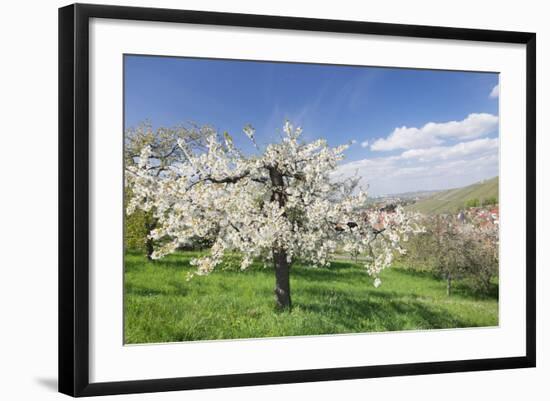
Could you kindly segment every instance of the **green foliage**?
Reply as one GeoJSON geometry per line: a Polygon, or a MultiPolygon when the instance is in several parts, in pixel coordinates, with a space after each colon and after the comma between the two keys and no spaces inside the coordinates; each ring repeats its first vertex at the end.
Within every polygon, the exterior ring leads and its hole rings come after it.
{"type": "Polygon", "coordinates": [[[139,253],[127,253],[125,263],[125,343],[169,342],[195,340],[249,338],[405,330],[492,326],[498,325],[498,286],[493,283],[493,291],[487,295],[476,294],[461,283],[457,283],[451,297],[445,296],[445,282],[428,273],[415,272],[401,267],[387,269],[382,274],[383,285],[378,288],[373,288],[372,281],[361,266],[345,260],[334,262],[330,268],[314,268],[297,262],[292,266],[291,285],[293,293],[293,313],[276,312],[273,301],[274,275],[272,266],[266,267],[256,262],[246,271],[240,271],[236,265],[237,255],[229,255],[222,268],[207,276],[196,276],[187,282],[187,273],[196,271],[188,262],[200,253],[194,252],[178,252],[158,261],[151,262],[139,253]]]}
{"type": "Polygon", "coordinates": [[[125,221],[124,222],[124,241],[125,249],[140,252],[147,252],[147,237],[150,231],[154,226],[154,221],[152,212],[147,212],[140,210],[136,210],[131,214],[126,213],[126,209],[129,200],[132,195],[132,190],[130,187],[126,186],[124,190],[124,208],[125,212],[124,217],[125,221]]]}
{"type": "Polygon", "coordinates": [[[125,216],[125,245],[126,249],[143,252],[145,252],[148,232],[147,228],[151,223],[152,218],[151,213],[145,212],[137,209],[134,213],[125,216]]]}
{"type": "Polygon", "coordinates": [[[493,206],[499,203],[497,197],[493,196],[487,198],[482,200],[482,206],[486,207],[487,206],[493,206]]]}
{"type": "Polygon", "coordinates": [[[464,206],[467,208],[475,207],[479,207],[480,206],[480,202],[478,198],[473,198],[466,201],[464,206]]]}

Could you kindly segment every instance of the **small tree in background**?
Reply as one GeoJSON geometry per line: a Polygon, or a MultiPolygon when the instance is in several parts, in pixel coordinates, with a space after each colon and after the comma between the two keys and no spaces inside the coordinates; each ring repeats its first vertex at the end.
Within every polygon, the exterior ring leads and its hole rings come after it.
{"type": "Polygon", "coordinates": [[[487,206],[493,206],[499,203],[496,197],[492,196],[482,200],[482,206],[486,207],[487,206]]]}
{"type": "Polygon", "coordinates": [[[475,219],[465,222],[460,221],[449,215],[437,215],[424,218],[422,223],[426,231],[412,238],[408,247],[411,251],[407,254],[406,259],[413,268],[420,270],[429,271],[446,280],[447,295],[451,295],[453,282],[457,279],[465,279],[473,289],[485,293],[489,291],[492,278],[498,275],[498,225],[491,222],[479,221],[475,219]]]}
{"type": "MultiPolygon", "coordinates": [[[[148,259],[151,260],[151,256],[154,250],[154,241],[149,238],[148,235],[151,230],[155,228],[156,220],[152,212],[151,211],[135,210],[131,214],[125,213],[124,232],[125,249],[137,251],[145,253],[148,259]]],[[[127,207],[128,201],[132,196],[132,192],[130,186],[125,186],[125,210],[127,207]]]]}
{"type": "Polygon", "coordinates": [[[467,244],[468,270],[468,274],[467,279],[474,290],[484,293],[488,293],[491,288],[491,280],[499,275],[499,224],[489,220],[474,216],[470,222],[462,228],[465,236],[466,234],[469,240],[467,244]]]}
{"type": "Polygon", "coordinates": [[[451,223],[451,218],[439,215],[427,219],[422,222],[427,231],[413,239],[412,251],[407,254],[409,261],[418,267],[430,271],[446,280],[447,284],[447,296],[451,295],[452,283],[453,279],[457,278],[464,274],[467,269],[467,258],[464,251],[465,239],[459,232],[456,225],[451,223]]]}
{"type": "Polygon", "coordinates": [[[468,208],[474,207],[478,207],[480,206],[480,202],[478,198],[472,198],[474,199],[470,199],[465,202],[465,207],[468,208]]]}

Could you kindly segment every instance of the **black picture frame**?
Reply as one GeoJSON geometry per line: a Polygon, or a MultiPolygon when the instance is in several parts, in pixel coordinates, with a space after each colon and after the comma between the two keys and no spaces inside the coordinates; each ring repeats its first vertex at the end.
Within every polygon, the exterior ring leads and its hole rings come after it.
{"type": "Polygon", "coordinates": [[[59,9],[59,343],[59,391],[72,396],[84,396],[165,391],[336,380],[534,367],[536,363],[536,329],[535,301],[536,259],[535,252],[536,236],[535,161],[536,153],[536,34],[532,33],[349,21],[258,15],[98,5],[74,4],[59,9]],[[526,234],[526,352],[524,356],[488,359],[442,361],[373,366],[358,366],[338,368],[187,377],[115,382],[89,383],[89,193],[89,70],[89,22],[91,18],[100,18],[247,27],[427,38],[525,44],[526,48],[526,150],[527,154],[526,179],[526,234]]]}

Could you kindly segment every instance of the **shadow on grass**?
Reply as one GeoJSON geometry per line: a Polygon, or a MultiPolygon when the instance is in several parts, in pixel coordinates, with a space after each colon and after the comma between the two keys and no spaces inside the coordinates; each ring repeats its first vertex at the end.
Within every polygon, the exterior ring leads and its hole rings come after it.
{"type": "Polygon", "coordinates": [[[183,257],[169,259],[169,258],[158,260],[149,260],[144,257],[125,257],[125,265],[126,271],[138,270],[144,268],[148,266],[155,267],[160,267],[179,270],[191,268],[189,261],[193,258],[191,257],[181,258],[183,257]]]}
{"type": "MultiPolygon", "coordinates": [[[[368,324],[376,326],[375,331],[393,331],[416,328],[421,329],[455,328],[472,326],[468,322],[458,319],[449,312],[434,309],[424,303],[412,300],[404,300],[397,298],[392,293],[372,292],[365,295],[365,299],[358,299],[339,294],[337,300],[333,302],[314,303],[296,301],[294,305],[306,311],[321,315],[333,325],[343,327],[347,330],[356,331],[358,319],[365,320],[368,324]]],[[[317,291],[313,290],[305,291],[318,295],[317,291]]]]}
{"type": "Polygon", "coordinates": [[[495,283],[491,283],[489,288],[486,292],[479,290],[472,289],[472,287],[466,283],[461,281],[458,281],[453,284],[452,295],[459,296],[466,299],[477,300],[499,300],[499,286],[495,283]]]}
{"type": "MultiPolygon", "coordinates": [[[[464,299],[473,300],[498,300],[499,296],[499,287],[497,283],[491,283],[489,288],[486,292],[474,289],[472,285],[468,284],[466,280],[453,280],[452,287],[452,296],[456,296],[464,299]]],[[[417,278],[434,280],[439,283],[441,283],[442,288],[446,288],[446,280],[430,272],[422,271],[400,267],[392,267],[391,269],[403,275],[417,278]]]]}
{"type": "Polygon", "coordinates": [[[291,277],[297,279],[303,279],[317,281],[324,281],[328,280],[333,281],[349,282],[351,280],[364,280],[368,278],[366,272],[359,270],[356,266],[351,263],[332,262],[330,267],[306,267],[302,265],[291,268],[291,277]]]}
{"type": "Polygon", "coordinates": [[[390,268],[393,270],[410,277],[412,277],[424,279],[432,279],[439,280],[439,278],[431,272],[427,271],[422,271],[409,268],[401,266],[395,266],[390,268]]]}
{"type": "Polygon", "coordinates": [[[147,286],[133,284],[132,282],[127,282],[125,285],[125,295],[143,296],[143,297],[164,295],[171,296],[186,296],[188,293],[188,289],[183,281],[172,280],[168,283],[168,287],[160,289],[156,288],[146,287],[147,286]]]}
{"type": "MultiPolygon", "coordinates": [[[[148,260],[143,254],[135,253],[127,253],[125,259],[125,268],[127,272],[139,270],[148,267],[155,267],[178,270],[183,270],[196,269],[190,263],[192,259],[206,255],[206,253],[200,254],[196,252],[194,253],[178,254],[168,255],[161,259],[157,260],[148,260]]],[[[240,269],[240,258],[232,255],[224,257],[223,263],[213,272],[242,272],[240,269]]],[[[254,262],[246,271],[263,271],[270,270],[264,268],[262,263],[254,262]]]]}

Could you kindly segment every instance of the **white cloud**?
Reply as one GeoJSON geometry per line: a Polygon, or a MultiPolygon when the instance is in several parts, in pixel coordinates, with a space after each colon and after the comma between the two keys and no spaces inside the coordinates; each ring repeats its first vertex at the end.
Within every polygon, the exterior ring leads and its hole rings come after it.
{"type": "Polygon", "coordinates": [[[405,159],[417,159],[421,161],[444,160],[455,159],[460,158],[464,159],[474,155],[479,155],[498,150],[499,143],[498,138],[483,138],[467,142],[462,142],[452,146],[439,146],[421,149],[413,149],[405,151],[401,154],[400,158],[405,159]]]}
{"type": "Polygon", "coordinates": [[[357,143],[357,140],[353,139],[352,138],[351,143],[353,145],[357,143]]]}
{"type": "Polygon", "coordinates": [[[435,146],[422,149],[415,149],[407,150],[397,155],[359,160],[343,164],[338,168],[334,175],[335,179],[347,177],[357,174],[361,177],[360,185],[368,188],[369,195],[374,195],[398,193],[420,190],[443,189],[465,186],[478,181],[498,175],[498,138],[482,138],[447,146],[435,146]]]}
{"type": "Polygon", "coordinates": [[[490,93],[489,97],[492,98],[498,98],[499,96],[499,84],[495,85],[490,93]]]}
{"type": "Polygon", "coordinates": [[[377,139],[371,146],[371,150],[376,151],[388,151],[398,149],[414,149],[430,147],[442,144],[445,139],[473,139],[490,133],[496,129],[498,125],[498,117],[494,115],[486,113],[472,113],[461,121],[450,121],[442,123],[429,122],[420,128],[403,126],[397,128],[386,138],[377,139]]]}
{"type": "Polygon", "coordinates": [[[368,147],[369,143],[369,142],[370,141],[366,140],[361,143],[361,147],[364,148],[368,147]]]}

